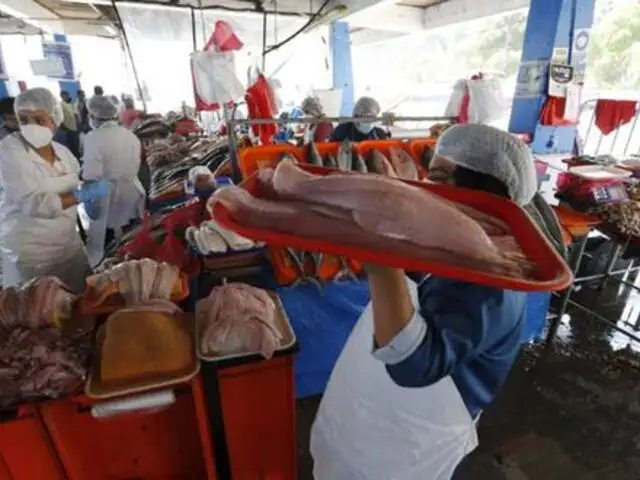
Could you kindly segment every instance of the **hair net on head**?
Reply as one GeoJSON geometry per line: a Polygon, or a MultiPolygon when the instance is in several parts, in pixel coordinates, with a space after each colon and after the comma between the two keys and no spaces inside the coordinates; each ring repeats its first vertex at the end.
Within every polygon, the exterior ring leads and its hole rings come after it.
{"type": "Polygon", "coordinates": [[[375,117],[379,115],[381,110],[379,103],[374,99],[370,97],[361,97],[356,103],[353,109],[353,117],[375,117]]]}
{"type": "Polygon", "coordinates": [[[323,114],[323,107],[318,97],[310,96],[303,100],[301,107],[302,111],[307,114],[314,116],[319,116],[323,114]]]}
{"type": "Polygon", "coordinates": [[[438,140],[435,153],[448,158],[456,164],[477,172],[493,176],[505,184],[512,200],[521,205],[526,205],[531,201],[537,190],[537,180],[533,158],[527,146],[519,139],[509,133],[490,126],[477,124],[453,126],[445,131],[438,140]]]}
{"type": "Polygon", "coordinates": [[[36,88],[28,89],[18,95],[15,100],[14,109],[16,114],[24,110],[43,110],[47,112],[56,126],[59,126],[63,120],[63,113],[61,104],[51,92],[45,88],[38,87],[36,88]]]}
{"type": "Polygon", "coordinates": [[[119,110],[118,105],[111,96],[95,95],[90,98],[87,104],[87,108],[91,116],[97,119],[104,120],[114,119],[118,116],[119,110]]]}

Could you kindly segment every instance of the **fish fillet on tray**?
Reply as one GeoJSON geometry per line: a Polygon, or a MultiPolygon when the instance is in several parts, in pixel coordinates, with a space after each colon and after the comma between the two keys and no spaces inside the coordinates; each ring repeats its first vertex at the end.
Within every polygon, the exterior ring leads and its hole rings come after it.
{"type": "Polygon", "coordinates": [[[218,190],[209,201],[210,215],[222,225],[246,237],[276,246],[287,246],[310,251],[320,251],[374,263],[492,286],[519,290],[538,291],[560,290],[568,286],[573,278],[570,269],[524,210],[510,201],[482,192],[390,178],[379,175],[337,172],[319,167],[297,165],[283,160],[275,169],[265,169],[249,178],[239,187],[218,190]]]}

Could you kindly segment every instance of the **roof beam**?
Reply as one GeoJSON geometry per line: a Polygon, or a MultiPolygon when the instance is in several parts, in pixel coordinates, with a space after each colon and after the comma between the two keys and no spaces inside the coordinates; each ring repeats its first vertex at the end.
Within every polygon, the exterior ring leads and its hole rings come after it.
{"type": "Polygon", "coordinates": [[[500,14],[529,7],[530,0],[450,0],[449,1],[430,6],[423,10],[422,17],[422,22],[425,29],[434,29],[444,27],[455,23],[459,23],[481,18],[500,14]]]}
{"type": "Polygon", "coordinates": [[[423,9],[415,7],[396,5],[390,2],[383,2],[374,5],[350,15],[344,19],[354,27],[367,28],[376,30],[380,30],[407,34],[417,32],[424,29],[423,18],[423,9]]]}
{"type": "Polygon", "coordinates": [[[62,33],[64,30],[59,17],[52,12],[35,1],[31,0],[0,0],[0,11],[19,19],[39,29],[52,33],[62,33]]]}

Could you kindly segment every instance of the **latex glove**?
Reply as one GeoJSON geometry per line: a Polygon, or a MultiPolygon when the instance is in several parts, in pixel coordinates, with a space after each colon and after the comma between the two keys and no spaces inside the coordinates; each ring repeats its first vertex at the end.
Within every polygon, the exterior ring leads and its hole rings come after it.
{"type": "Polygon", "coordinates": [[[84,208],[87,215],[90,219],[95,221],[99,218],[100,214],[99,202],[95,201],[84,202],[84,208]]]}
{"type": "Polygon", "coordinates": [[[92,182],[86,182],[80,187],[73,191],[74,196],[77,202],[86,204],[95,200],[106,197],[109,194],[110,188],[109,182],[105,180],[99,180],[92,182]]]}
{"type": "Polygon", "coordinates": [[[385,126],[390,127],[388,126],[393,126],[395,119],[396,115],[394,113],[390,112],[384,112],[381,114],[382,120],[382,124],[385,126]]]}

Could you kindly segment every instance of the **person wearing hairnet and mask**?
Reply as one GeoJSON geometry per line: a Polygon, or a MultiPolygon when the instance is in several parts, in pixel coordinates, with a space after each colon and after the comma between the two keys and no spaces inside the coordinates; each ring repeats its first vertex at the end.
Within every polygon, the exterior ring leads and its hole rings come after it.
{"type": "MultiPolygon", "coordinates": [[[[347,139],[356,142],[371,140],[385,139],[390,137],[389,133],[383,129],[369,122],[357,120],[340,124],[334,129],[330,137],[330,142],[341,142],[347,139]]],[[[376,100],[370,97],[361,97],[356,103],[353,110],[353,117],[359,118],[373,117],[377,117],[381,114],[381,110],[380,106],[376,100]]]]}
{"type": "Polygon", "coordinates": [[[86,211],[91,220],[87,234],[87,248],[92,265],[99,262],[103,254],[104,246],[112,240],[121,236],[125,228],[142,216],[145,200],[144,188],[138,179],[138,173],[141,161],[141,143],[134,133],[118,124],[119,110],[119,102],[114,96],[96,95],[89,99],[87,105],[92,131],[88,133],[85,139],[82,175],[84,180],[94,180],[103,179],[111,185],[109,200],[104,199],[98,204],[87,205],[86,211]]]}
{"type": "MultiPolygon", "coordinates": [[[[320,405],[311,436],[315,480],[448,480],[460,475],[456,470],[461,460],[477,446],[476,422],[481,413],[494,399],[505,381],[520,348],[527,294],[443,278],[409,275],[404,270],[367,265],[371,301],[354,328],[337,362],[320,405]]],[[[537,184],[533,159],[526,146],[508,133],[483,125],[454,126],[440,137],[430,173],[436,181],[492,193],[508,198],[521,205],[529,205],[535,194],[537,184]]]]}
{"type": "Polygon", "coordinates": [[[306,125],[303,142],[304,144],[311,142],[317,143],[322,142],[327,142],[333,130],[333,125],[330,121],[322,120],[325,116],[323,107],[318,97],[311,96],[304,99],[301,105],[301,109],[305,115],[311,118],[318,119],[317,123],[306,125]]]}
{"type": "Polygon", "coordinates": [[[33,88],[23,92],[15,100],[15,111],[19,124],[20,132],[5,139],[0,145],[0,184],[2,191],[0,202],[0,243],[2,247],[3,283],[5,287],[22,283],[36,276],[51,275],[58,277],[76,293],[84,291],[85,278],[89,270],[86,253],[76,228],[77,205],[94,201],[108,195],[109,185],[103,181],[79,184],[78,161],[67,148],[53,141],[54,133],[63,120],[62,107],[51,92],[43,88],[33,88]]]}

